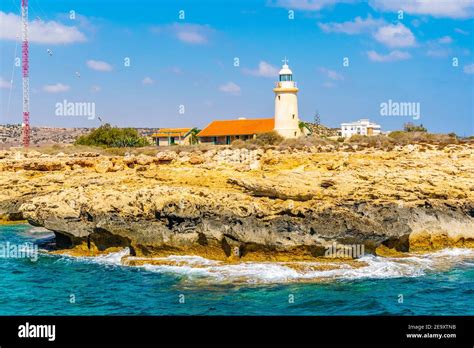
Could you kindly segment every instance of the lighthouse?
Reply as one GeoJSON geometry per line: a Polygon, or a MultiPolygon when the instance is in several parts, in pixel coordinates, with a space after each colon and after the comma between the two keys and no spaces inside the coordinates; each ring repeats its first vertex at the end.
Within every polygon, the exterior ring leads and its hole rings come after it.
{"type": "Polygon", "coordinates": [[[302,134],[299,127],[298,106],[297,97],[298,89],[294,80],[293,82],[293,75],[288,65],[288,60],[285,58],[283,66],[279,73],[279,80],[273,90],[275,94],[275,110],[274,119],[275,123],[274,130],[285,138],[294,138],[298,137],[302,134]]]}

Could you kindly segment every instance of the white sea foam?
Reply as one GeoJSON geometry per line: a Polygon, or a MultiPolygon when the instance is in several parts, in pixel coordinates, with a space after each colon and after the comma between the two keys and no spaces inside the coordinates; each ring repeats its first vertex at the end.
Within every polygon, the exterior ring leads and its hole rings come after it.
{"type": "Polygon", "coordinates": [[[74,260],[84,262],[96,263],[106,265],[115,265],[119,266],[122,265],[121,259],[125,256],[130,255],[130,248],[125,248],[119,251],[106,254],[92,257],[82,256],[71,256],[66,254],[62,254],[62,260],[74,260]]]}
{"type": "MultiPolygon", "coordinates": [[[[275,283],[310,280],[341,279],[378,278],[409,277],[419,276],[424,274],[423,267],[413,264],[400,262],[390,259],[373,256],[366,256],[355,262],[364,262],[367,266],[357,267],[351,266],[343,263],[339,264],[333,264],[313,262],[307,262],[303,263],[295,262],[292,264],[300,266],[306,265],[308,269],[292,268],[291,263],[259,262],[246,262],[232,265],[221,263],[213,264],[208,266],[201,264],[199,266],[181,263],[179,266],[169,265],[143,265],[146,270],[163,273],[175,273],[186,276],[193,277],[208,277],[218,281],[237,281],[275,283]],[[317,270],[311,269],[311,266],[320,266],[324,265],[335,265],[336,269],[322,270],[317,270]]],[[[174,257],[162,259],[169,262],[174,257]]],[[[183,258],[179,261],[183,262],[183,258]]]]}
{"type": "MultiPolygon", "coordinates": [[[[334,262],[298,262],[288,263],[266,262],[246,262],[235,264],[229,264],[219,261],[211,260],[196,256],[174,256],[155,258],[129,257],[133,260],[155,260],[162,261],[167,264],[159,265],[146,264],[137,267],[153,272],[172,274],[191,280],[200,279],[205,279],[212,282],[281,283],[303,281],[316,281],[371,278],[376,279],[404,277],[419,277],[431,272],[448,268],[457,263],[474,260],[474,249],[446,249],[437,252],[396,258],[380,257],[372,255],[367,255],[354,261],[354,264],[334,262]],[[329,270],[326,266],[332,266],[329,270]]],[[[80,257],[76,259],[108,265],[120,265],[123,257],[129,255],[130,251],[127,247],[121,251],[96,257],[80,257]]]]}
{"type": "Polygon", "coordinates": [[[216,281],[238,281],[272,283],[316,280],[377,278],[418,277],[437,270],[443,266],[448,266],[466,259],[474,258],[474,250],[464,249],[447,249],[435,253],[397,258],[389,258],[367,255],[355,261],[364,264],[360,266],[355,266],[345,263],[293,262],[294,265],[307,265],[306,269],[302,267],[292,268],[290,263],[260,262],[247,262],[236,264],[227,264],[196,257],[171,256],[159,259],[168,262],[178,261],[180,265],[144,265],[143,268],[150,271],[164,273],[174,273],[192,278],[199,277],[206,277],[216,281]],[[333,269],[312,269],[311,266],[323,266],[330,265],[336,267],[333,269]]]}

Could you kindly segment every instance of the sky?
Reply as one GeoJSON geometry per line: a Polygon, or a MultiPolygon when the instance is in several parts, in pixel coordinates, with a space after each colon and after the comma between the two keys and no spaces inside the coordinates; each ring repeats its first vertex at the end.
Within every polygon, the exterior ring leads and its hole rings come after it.
{"type": "MultiPolygon", "coordinates": [[[[319,113],[322,125],[339,128],[340,123],[366,118],[381,125],[383,131],[401,129],[406,122],[421,123],[432,132],[474,135],[474,1],[470,0],[239,0],[160,0],[119,0],[85,1],[29,0],[30,40],[30,117],[32,125],[66,127],[98,127],[103,121],[118,126],[145,127],[204,127],[213,120],[224,119],[274,117],[274,88],[284,57],[288,59],[299,89],[298,98],[300,119],[313,122],[315,113],[319,113]],[[59,108],[66,103],[86,103],[94,116],[77,110],[69,113],[59,108]],[[383,103],[392,105],[388,114],[381,111],[383,103]],[[396,105],[413,107],[396,113],[396,105]]],[[[22,123],[22,92],[21,67],[14,64],[21,55],[20,28],[20,0],[1,0],[0,5],[0,123],[22,123]]]]}

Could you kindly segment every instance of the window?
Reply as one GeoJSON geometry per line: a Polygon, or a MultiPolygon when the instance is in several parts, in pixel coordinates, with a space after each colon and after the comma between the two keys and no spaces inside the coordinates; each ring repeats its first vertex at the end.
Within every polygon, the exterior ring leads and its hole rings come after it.
{"type": "Polygon", "coordinates": [[[294,115],[293,113],[292,118],[295,119],[295,114],[294,115]]]}
{"type": "Polygon", "coordinates": [[[280,75],[280,81],[292,81],[292,75],[290,74],[283,74],[285,75],[280,75]]]}
{"type": "Polygon", "coordinates": [[[278,99],[279,101],[281,99],[279,94],[278,99]]]}
{"type": "Polygon", "coordinates": [[[294,136],[296,137],[297,133],[298,132],[294,132],[294,136]]]}
{"type": "Polygon", "coordinates": [[[226,136],[226,143],[228,146],[231,142],[231,137],[230,136],[226,136]]]}

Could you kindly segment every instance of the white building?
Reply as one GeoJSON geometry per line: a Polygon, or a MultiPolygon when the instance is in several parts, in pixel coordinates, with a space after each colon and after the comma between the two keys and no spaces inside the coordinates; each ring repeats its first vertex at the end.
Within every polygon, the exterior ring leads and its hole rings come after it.
{"type": "Polygon", "coordinates": [[[274,130],[285,138],[295,138],[301,136],[301,131],[299,127],[298,104],[297,96],[298,90],[296,83],[293,79],[293,75],[287,63],[286,57],[283,66],[279,73],[279,80],[273,90],[275,94],[275,115],[274,113],[275,125],[274,130]]]}
{"type": "Polygon", "coordinates": [[[369,122],[369,119],[361,119],[357,121],[349,123],[341,123],[341,136],[347,138],[353,135],[362,135],[369,136],[381,134],[381,126],[377,124],[369,122]]]}

